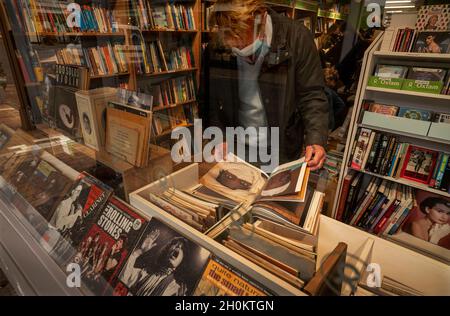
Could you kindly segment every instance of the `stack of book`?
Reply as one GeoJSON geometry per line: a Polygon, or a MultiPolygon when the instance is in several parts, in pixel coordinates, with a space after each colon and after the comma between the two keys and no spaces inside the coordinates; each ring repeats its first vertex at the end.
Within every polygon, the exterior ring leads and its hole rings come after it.
{"type": "Polygon", "coordinates": [[[194,16],[193,8],[191,5],[175,4],[171,4],[167,3],[165,6],[159,5],[155,5],[151,7],[150,29],[177,30],[196,30],[196,24],[194,16]]]}
{"type": "Polygon", "coordinates": [[[377,132],[366,128],[362,128],[359,133],[355,148],[352,153],[351,166],[352,170],[364,170],[384,176],[395,178],[402,178],[407,180],[417,182],[450,193],[450,166],[448,162],[449,153],[441,152],[399,141],[398,136],[377,132]]]}
{"type": "Polygon", "coordinates": [[[315,190],[314,182],[311,178],[309,169],[303,159],[280,166],[270,175],[229,153],[225,160],[216,164],[193,185],[182,190],[178,190],[172,187],[166,189],[149,192],[147,199],[164,211],[171,214],[187,224],[213,238],[218,238],[227,247],[298,288],[302,287],[315,273],[316,237],[323,194],[315,190]],[[241,216],[246,219],[241,223],[241,216]]]}

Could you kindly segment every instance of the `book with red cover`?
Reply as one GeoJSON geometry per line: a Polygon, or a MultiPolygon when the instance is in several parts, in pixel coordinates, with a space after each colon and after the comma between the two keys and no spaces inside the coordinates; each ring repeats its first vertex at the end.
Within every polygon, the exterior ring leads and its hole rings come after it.
{"type": "Polygon", "coordinates": [[[76,253],[72,261],[81,263],[82,279],[84,287],[85,286],[96,295],[112,295],[112,288],[110,284],[115,280],[138,239],[147,225],[147,220],[129,205],[115,197],[110,197],[105,206],[99,213],[79,245],[76,253]]]}
{"type": "Polygon", "coordinates": [[[416,146],[411,145],[408,149],[404,163],[401,172],[400,177],[406,179],[421,183],[428,184],[432,177],[433,171],[435,167],[438,154],[436,151],[416,146]]]}

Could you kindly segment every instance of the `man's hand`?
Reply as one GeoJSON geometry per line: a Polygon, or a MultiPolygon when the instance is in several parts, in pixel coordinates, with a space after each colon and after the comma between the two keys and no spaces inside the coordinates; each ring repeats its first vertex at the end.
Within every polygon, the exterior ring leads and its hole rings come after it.
{"type": "Polygon", "coordinates": [[[305,160],[308,164],[308,168],[309,166],[313,172],[314,171],[322,168],[326,158],[326,152],[324,148],[322,146],[318,145],[312,145],[306,147],[305,160]]]}

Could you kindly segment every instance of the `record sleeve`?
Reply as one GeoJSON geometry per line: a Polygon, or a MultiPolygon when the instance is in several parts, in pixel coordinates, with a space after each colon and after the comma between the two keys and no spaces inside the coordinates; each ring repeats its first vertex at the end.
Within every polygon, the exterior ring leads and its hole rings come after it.
{"type": "Polygon", "coordinates": [[[131,206],[120,200],[114,197],[110,197],[104,208],[100,211],[93,224],[77,248],[77,252],[72,261],[81,265],[82,279],[85,286],[96,295],[112,295],[112,288],[110,285],[117,276],[126,260],[146,226],[147,222],[145,218],[140,215],[131,206]]]}
{"type": "Polygon", "coordinates": [[[201,278],[209,259],[210,255],[209,251],[203,248],[156,219],[152,218],[146,228],[133,251],[130,255],[121,272],[114,288],[114,295],[119,296],[131,295],[136,296],[191,296],[194,292],[201,278]]]}
{"type": "Polygon", "coordinates": [[[88,231],[96,217],[103,208],[106,202],[111,195],[113,190],[98,180],[87,173],[83,172],[57,207],[49,223],[59,232],[61,236],[66,242],[58,243],[53,248],[52,255],[59,263],[64,264],[68,260],[73,257],[74,253],[81,241],[88,231]]]}
{"type": "Polygon", "coordinates": [[[53,105],[51,106],[53,109],[55,119],[56,127],[66,133],[73,138],[81,138],[81,133],[80,122],[77,108],[77,104],[75,96],[75,90],[67,87],[56,86],[54,89],[54,94],[53,105]]]}

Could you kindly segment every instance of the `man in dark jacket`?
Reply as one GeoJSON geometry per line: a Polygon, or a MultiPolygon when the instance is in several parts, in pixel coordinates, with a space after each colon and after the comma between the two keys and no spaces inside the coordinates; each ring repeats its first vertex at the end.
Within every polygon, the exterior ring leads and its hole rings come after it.
{"type": "MultiPolygon", "coordinates": [[[[278,154],[281,163],[299,158],[304,144],[306,147],[305,158],[312,170],[322,168],[326,153],[324,148],[327,140],[329,114],[328,103],[324,90],[323,74],[317,50],[310,31],[297,21],[282,16],[265,6],[263,0],[218,0],[211,12],[210,25],[218,31],[217,40],[210,43],[205,53],[203,76],[205,83],[202,116],[208,126],[217,126],[224,130],[228,127],[256,127],[279,128],[278,148],[269,148],[272,154],[278,154]]],[[[256,144],[269,144],[270,133],[259,133],[256,144]]],[[[247,146],[254,146],[255,141],[250,138],[245,140],[247,146]]]]}

